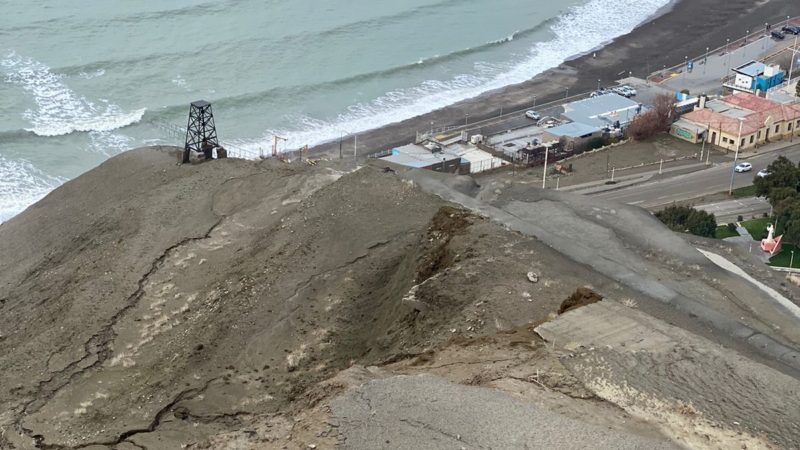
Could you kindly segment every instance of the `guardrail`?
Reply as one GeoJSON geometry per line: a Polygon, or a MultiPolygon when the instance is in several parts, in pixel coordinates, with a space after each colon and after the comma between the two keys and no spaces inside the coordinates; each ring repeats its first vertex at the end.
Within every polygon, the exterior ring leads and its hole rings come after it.
{"type": "MultiPolygon", "coordinates": [[[[700,55],[690,59],[696,61],[700,60],[706,56],[722,51],[721,55],[727,54],[731,48],[735,49],[743,46],[748,43],[752,42],[752,38],[761,38],[759,37],[769,38],[769,35],[765,27],[745,35],[718,47],[707,51],[700,55]]],[[[657,77],[666,78],[666,74],[681,70],[685,70],[686,61],[669,67],[665,67],[661,69],[650,73],[646,79],[649,82],[657,77]]],[[[787,24],[796,25],[800,20],[800,16],[796,16],[785,21],[781,21],[774,25],[779,32],[781,27],[787,24]]]]}

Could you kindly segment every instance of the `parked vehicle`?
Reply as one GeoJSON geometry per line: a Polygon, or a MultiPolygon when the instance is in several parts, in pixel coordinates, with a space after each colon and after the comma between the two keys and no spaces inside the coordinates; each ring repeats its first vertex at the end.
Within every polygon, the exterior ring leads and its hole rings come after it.
{"type": "Polygon", "coordinates": [[[777,31],[773,31],[772,33],[771,31],[771,37],[775,40],[784,40],[785,36],[783,33],[777,31]]]}
{"type": "Polygon", "coordinates": [[[761,169],[758,173],[757,171],[757,176],[761,178],[764,178],[770,175],[770,172],[765,168],[766,169],[761,169]]]}
{"type": "Polygon", "coordinates": [[[736,173],[740,173],[747,172],[752,170],[752,164],[748,162],[744,162],[737,164],[734,169],[736,173]]]}
{"type": "Polygon", "coordinates": [[[781,31],[785,33],[796,35],[800,34],[800,27],[794,26],[784,26],[781,31]]]}
{"type": "Polygon", "coordinates": [[[527,112],[526,110],[525,116],[533,120],[537,120],[537,121],[541,119],[541,115],[537,112],[533,110],[528,110],[527,112]]]}
{"type": "Polygon", "coordinates": [[[631,96],[629,92],[630,91],[628,91],[622,87],[617,87],[610,90],[614,93],[625,97],[628,98],[631,96]]]}
{"type": "Polygon", "coordinates": [[[632,87],[627,85],[623,85],[625,86],[620,87],[628,93],[630,97],[638,95],[637,94],[637,90],[632,87]]]}

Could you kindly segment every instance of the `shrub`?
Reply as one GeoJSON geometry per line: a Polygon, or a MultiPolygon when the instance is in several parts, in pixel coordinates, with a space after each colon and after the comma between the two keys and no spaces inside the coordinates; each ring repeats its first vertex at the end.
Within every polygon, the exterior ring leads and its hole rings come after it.
{"type": "Polygon", "coordinates": [[[606,139],[602,137],[595,137],[588,141],[588,147],[593,150],[601,148],[605,146],[606,144],[606,139]]]}
{"type": "Polygon", "coordinates": [[[742,215],[738,215],[737,217],[737,221],[740,222],[744,221],[743,220],[743,216],[742,215]]]}
{"type": "Polygon", "coordinates": [[[707,212],[684,206],[673,206],[668,207],[663,210],[656,213],[655,216],[671,229],[675,231],[686,232],[700,236],[714,238],[717,226],[714,215],[707,212]]]}
{"type": "Polygon", "coordinates": [[[728,223],[727,225],[727,229],[732,232],[736,232],[737,230],[737,225],[734,223],[728,223]]]}
{"type": "Polygon", "coordinates": [[[661,132],[667,131],[673,120],[675,104],[675,100],[673,96],[666,94],[661,94],[654,97],[652,104],[652,109],[644,113],[637,115],[627,128],[628,136],[636,140],[642,140],[647,139],[661,132]]]}

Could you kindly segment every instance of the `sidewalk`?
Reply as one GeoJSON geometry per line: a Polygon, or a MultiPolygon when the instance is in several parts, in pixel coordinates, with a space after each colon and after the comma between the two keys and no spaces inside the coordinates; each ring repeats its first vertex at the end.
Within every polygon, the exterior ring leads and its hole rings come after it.
{"type": "MultiPolygon", "coordinates": [[[[615,177],[615,184],[606,184],[610,179],[600,180],[572,185],[561,188],[559,190],[584,194],[594,194],[623,188],[646,182],[659,175],[659,170],[654,170],[641,173],[615,177]]],[[[694,172],[715,166],[712,164],[707,166],[703,163],[698,162],[693,164],[685,164],[661,170],[661,175],[681,171],[694,172]]]]}

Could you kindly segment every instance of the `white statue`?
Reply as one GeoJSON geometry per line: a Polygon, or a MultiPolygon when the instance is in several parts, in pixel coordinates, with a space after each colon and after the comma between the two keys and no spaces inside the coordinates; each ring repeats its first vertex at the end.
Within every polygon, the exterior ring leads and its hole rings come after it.
{"type": "Polygon", "coordinates": [[[770,242],[774,240],[774,233],[775,229],[772,223],[767,226],[768,235],[766,239],[766,241],[770,242]]]}

